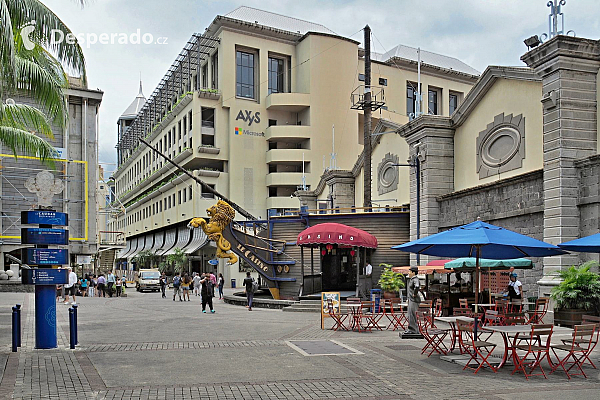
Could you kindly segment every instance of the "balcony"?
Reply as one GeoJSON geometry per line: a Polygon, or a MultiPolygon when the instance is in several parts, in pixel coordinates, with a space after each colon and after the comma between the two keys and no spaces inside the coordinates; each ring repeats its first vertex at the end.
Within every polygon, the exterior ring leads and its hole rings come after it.
{"type": "Polygon", "coordinates": [[[126,243],[125,238],[125,233],[120,231],[99,231],[99,243],[101,247],[124,247],[126,243]]]}
{"type": "Polygon", "coordinates": [[[298,172],[274,172],[266,175],[266,186],[285,186],[294,185],[298,186],[302,185],[302,173],[298,172]]]}
{"type": "Polygon", "coordinates": [[[269,209],[292,209],[300,207],[300,202],[298,198],[294,197],[293,198],[287,197],[267,197],[266,208],[269,209]]]}
{"type": "Polygon", "coordinates": [[[310,107],[310,94],[304,93],[272,93],[266,97],[266,107],[268,111],[274,110],[279,111],[298,112],[306,108],[310,107]]]}
{"type": "Polygon", "coordinates": [[[267,140],[284,139],[310,139],[310,133],[311,126],[291,125],[277,125],[275,126],[271,126],[266,129],[265,136],[267,140]]]}
{"type": "Polygon", "coordinates": [[[310,150],[306,149],[273,149],[267,151],[266,162],[268,163],[279,162],[283,163],[290,162],[303,162],[303,153],[306,159],[306,155],[310,154],[310,150]]]}

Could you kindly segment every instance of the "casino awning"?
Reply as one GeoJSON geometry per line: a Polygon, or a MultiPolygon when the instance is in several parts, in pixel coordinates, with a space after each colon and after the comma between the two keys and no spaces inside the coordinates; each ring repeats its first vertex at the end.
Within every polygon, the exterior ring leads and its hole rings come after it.
{"type": "Polygon", "coordinates": [[[371,248],[377,248],[377,241],[376,237],[367,232],[357,228],[337,223],[323,223],[308,228],[301,232],[297,238],[297,245],[304,246],[309,246],[323,244],[336,244],[346,246],[351,246],[371,248]]]}

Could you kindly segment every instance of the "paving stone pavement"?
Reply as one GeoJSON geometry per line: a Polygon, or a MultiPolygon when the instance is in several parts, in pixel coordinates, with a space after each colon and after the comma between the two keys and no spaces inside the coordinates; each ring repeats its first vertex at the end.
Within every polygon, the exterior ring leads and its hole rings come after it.
{"type": "MultiPolygon", "coordinates": [[[[536,376],[528,381],[521,375],[512,376],[509,366],[495,374],[486,370],[475,375],[436,356],[428,357],[421,355],[422,341],[399,339],[397,332],[387,331],[364,333],[321,330],[319,315],[311,313],[291,313],[258,309],[248,312],[245,308],[216,302],[216,314],[201,314],[199,300],[180,303],[150,293],[142,294],[129,290],[127,298],[87,298],[79,300],[79,346],[73,351],[68,346],[68,306],[57,304],[58,348],[53,350],[34,350],[34,294],[16,293],[0,293],[0,332],[10,332],[10,307],[16,303],[23,304],[23,347],[16,353],[10,353],[10,337],[4,337],[0,345],[0,399],[246,399],[541,399],[563,397],[598,399],[600,395],[600,372],[587,367],[588,379],[576,377],[569,381],[563,374],[552,374],[547,380],[536,376]],[[286,344],[294,341],[331,340],[356,350],[361,354],[306,356],[286,344]]],[[[593,355],[594,361],[600,361],[600,350],[593,355]]]]}

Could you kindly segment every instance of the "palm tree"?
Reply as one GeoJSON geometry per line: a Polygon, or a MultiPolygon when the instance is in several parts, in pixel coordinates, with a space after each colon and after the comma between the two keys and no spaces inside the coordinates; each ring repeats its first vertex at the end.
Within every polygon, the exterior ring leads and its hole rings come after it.
{"type": "MultiPolygon", "coordinates": [[[[68,87],[68,80],[65,68],[74,75],[79,75],[84,83],[86,82],[85,63],[81,47],[77,43],[71,44],[66,41],[58,43],[52,41],[52,31],[60,31],[65,36],[71,32],[58,17],[39,0],[0,0],[0,101],[0,142],[8,147],[16,156],[19,151],[38,156],[43,160],[53,157],[54,149],[46,141],[34,134],[36,132],[49,138],[53,138],[50,121],[62,128],[66,127],[68,110],[63,90],[68,87]],[[41,109],[17,103],[10,100],[10,95],[22,93],[30,96],[37,101],[41,109]]],[[[85,0],[79,0],[83,6],[85,0]]]]}
{"type": "Polygon", "coordinates": [[[188,259],[186,255],[183,250],[179,248],[175,248],[173,254],[169,254],[166,258],[166,262],[169,264],[174,264],[174,272],[182,272],[186,263],[187,263],[188,259]]]}

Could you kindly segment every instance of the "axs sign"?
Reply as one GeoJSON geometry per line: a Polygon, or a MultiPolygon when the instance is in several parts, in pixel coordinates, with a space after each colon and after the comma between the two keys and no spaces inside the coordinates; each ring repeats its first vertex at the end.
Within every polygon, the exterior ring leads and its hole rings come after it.
{"type": "Polygon", "coordinates": [[[260,112],[257,112],[253,113],[252,111],[246,110],[240,110],[236,118],[236,121],[240,119],[244,121],[250,126],[254,123],[260,123],[260,112]]]}

